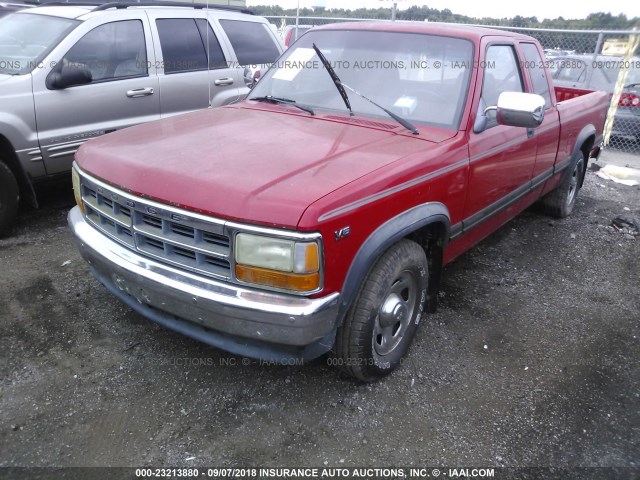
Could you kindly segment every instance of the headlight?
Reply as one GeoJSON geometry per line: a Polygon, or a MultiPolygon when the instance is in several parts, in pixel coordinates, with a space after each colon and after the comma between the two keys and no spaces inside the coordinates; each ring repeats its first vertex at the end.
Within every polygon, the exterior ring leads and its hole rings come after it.
{"type": "Polygon", "coordinates": [[[84,213],[84,206],[82,201],[81,190],[81,186],[80,177],[77,169],[74,164],[72,171],[72,182],[75,200],[81,211],[84,213]]]}
{"type": "Polygon", "coordinates": [[[319,246],[317,242],[287,240],[259,235],[241,233],[236,236],[235,243],[236,277],[240,281],[290,290],[305,292],[316,290],[320,285],[320,261],[319,246]]]}

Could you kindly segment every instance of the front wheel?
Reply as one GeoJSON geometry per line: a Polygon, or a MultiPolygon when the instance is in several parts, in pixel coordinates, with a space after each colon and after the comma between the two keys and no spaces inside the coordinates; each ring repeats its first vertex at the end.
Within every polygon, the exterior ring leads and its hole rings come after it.
{"type": "Polygon", "coordinates": [[[19,190],[17,182],[12,172],[0,157],[0,238],[9,233],[18,210],[19,198],[19,190]]]}
{"type": "Polygon", "coordinates": [[[331,359],[332,363],[346,373],[360,380],[369,382],[387,375],[399,366],[412,341],[422,316],[426,300],[428,281],[428,264],[424,250],[413,241],[401,240],[382,255],[370,271],[359,294],[338,331],[331,359]]]}
{"type": "Polygon", "coordinates": [[[570,165],[561,182],[554,190],[550,192],[541,200],[545,213],[556,218],[563,218],[570,215],[575,205],[576,199],[584,172],[585,166],[585,158],[582,152],[578,151],[570,165]]]}

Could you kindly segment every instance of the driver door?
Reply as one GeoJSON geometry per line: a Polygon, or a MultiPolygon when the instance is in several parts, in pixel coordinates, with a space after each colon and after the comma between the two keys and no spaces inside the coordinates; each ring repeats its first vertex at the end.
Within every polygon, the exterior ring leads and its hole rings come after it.
{"type": "Polygon", "coordinates": [[[71,167],[75,152],[88,139],[126,127],[160,118],[158,79],[152,66],[153,50],[150,31],[144,13],[132,10],[125,13],[119,12],[117,19],[86,27],[75,43],[48,60],[49,64],[62,62],[64,66],[90,70],[93,80],[87,84],[58,89],[51,85],[51,76],[57,71],[42,72],[34,77],[34,96],[39,142],[48,175],[67,172],[71,167]]]}
{"type": "MultiPolygon", "coordinates": [[[[531,129],[496,124],[495,112],[489,111],[486,129],[478,133],[471,132],[469,141],[470,169],[469,185],[464,216],[464,230],[472,228],[506,208],[529,190],[532,171],[535,163],[537,142],[531,129]]],[[[485,44],[484,55],[479,64],[484,65],[483,76],[479,76],[476,91],[481,91],[480,99],[476,101],[477,116],[481,114],[485,107],[496,105],[500,93],[507,91],[524,92],[525,86],[515,47],[511,41],[494,41],[489,44],[485,44]]]]}

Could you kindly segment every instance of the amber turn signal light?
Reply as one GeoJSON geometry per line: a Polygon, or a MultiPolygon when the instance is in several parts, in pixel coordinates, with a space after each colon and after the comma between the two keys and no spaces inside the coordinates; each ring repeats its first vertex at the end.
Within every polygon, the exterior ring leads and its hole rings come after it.
{"type": "Polygon", "coordinates": [[[235,270],[236,278],[241,281],[254,284],[301,292],[310,292],[319,288],[320,284],[320,276],[318,272],[307,274],[298,274],[278,271],[243,265],[236,265],[235,270]]]}

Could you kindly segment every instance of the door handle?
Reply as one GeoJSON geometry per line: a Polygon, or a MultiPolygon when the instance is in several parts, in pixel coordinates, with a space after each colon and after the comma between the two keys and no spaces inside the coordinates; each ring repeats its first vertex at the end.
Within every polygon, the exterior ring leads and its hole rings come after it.
{"type": "Polygon", "coordinates": [[[225,77],[227,78],[220,78],[215,80],[214,83],[217,86],[226,86],[231,85],[235,82],[234,81],[232,78],[225,77]]]}
{"type": "Polygon", "coordinates": [[[129,90],[126,92],[126,96],[130,98],[133,98],[146,96],[153,95],[155,89],[148,87],[144,88],[141,88],[129,90]]]}
{"type": "Polygon", "coordinates": [[[535,132],[533,128],[527,128],[527,137],[530,138],[534,136],[535,132]]]}

